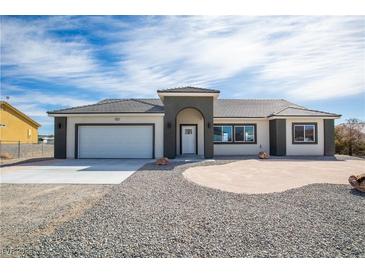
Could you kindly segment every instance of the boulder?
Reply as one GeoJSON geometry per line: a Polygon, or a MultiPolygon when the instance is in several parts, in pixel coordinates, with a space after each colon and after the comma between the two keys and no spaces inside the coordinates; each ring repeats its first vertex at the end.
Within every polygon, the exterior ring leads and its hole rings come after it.
{"type": "Polygon", "coordinates": [[[351,175],[348,180],[352,187],[353,187],[359,191],[364,192],[365,192],[365,173],[364,173],[357,176],[355,175],[351,175]]]}
{"type": "Polygon", "coordinates": [[[158,159],[157,159],[155,163],[157,164],[155,165],[165,165],[169,164],[169,159],[165,157],[163,157],[158,159]]]}
{"type": "Polygon", "coordinates": [[[259,151],[258,157],[261,159],[268,159],[269,157],[269,153],[262,151],[260,153],[259,151]]]}

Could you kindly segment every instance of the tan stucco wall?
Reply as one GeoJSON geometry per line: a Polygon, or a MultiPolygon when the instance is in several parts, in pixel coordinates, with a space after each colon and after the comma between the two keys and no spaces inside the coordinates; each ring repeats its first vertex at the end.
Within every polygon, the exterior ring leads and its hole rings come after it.
{"type": "Polygon", "coordinates": [[[180,149],[180,125],[183,124],[197,124],[198,136],[198,155],[204,156],[204,120],[200,112],[194,109],[189,108],[181,111],[178,115],[176,119],[176,142],[177,148],[176,146],[177,155],[181,154],[180,149]]]}
{"type": "Polygon", "coordinates": [[[261,151],[265,151],[270,152],[269,141],[269,120],[245,119],[214,119],[214,124],[256,124],[257,136],[257,144],[214,144],[214,155],[255,155],[261,151]]]}
{"type": "Polygon", "coordinates": [[[286,120],[286,151],[287,155],[324,155],[324,135],[323,118],[292,118],[286,120]],[[313,123],[313,122],[317,123],[317,129],[318,131],[317,136],[318,140],[318,144],[292,144],[292,123],[301,123],[303,122],[313,123]]]}
{"type": "MultiPolygon", "coordinates": [[[[67,117],[67,134],[66,138],[67,158],[74,158],[75,142],[75,124],[80,123],[113,123],[117,124],[130,123],[155,123],[155,157],[158,158],[163,156],[163,116],[132,115],[128,116],[121,116],[115,115],[117,116],[91,116],[93,117],[77,116],[67,117]],[[115,118],[119,118],[119,121],[116,121],[115,118]]],[[[99,140],[102,141],[107,141],[107,136],[105,136],[105,140],[99,140]]]]}
{"type": "Polygon", "coordinates": [[[7,143],[11,144],[19,141],[22,143],[38,143],[38,130],[36,126],[11,109],[5,106],[6,105],[1,105],[0,114],[0,124],[5,126],[0,128],[0,139],[2,143],[7,143]]]}

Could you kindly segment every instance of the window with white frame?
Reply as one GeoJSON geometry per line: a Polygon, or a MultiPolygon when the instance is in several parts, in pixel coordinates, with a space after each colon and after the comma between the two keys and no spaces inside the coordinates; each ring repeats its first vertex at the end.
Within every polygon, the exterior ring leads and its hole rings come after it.
{"type": "Polygon", "coordinates": [[[293,143],[298,143],[296,144],[305,143],[315,143],[317,142],[316,137],[316,124],[312,123],[308,124],[293,124],[293,143]]]}
{"type": "Polygon", "coordinates": [[[234,136],[235,138],[235,142],[255,143],[255,126],[253,125],[235,125],[234,128],[234,132],[235,132],[234,136]]]}
{"type": "Polygon", "coordinates": [[[228,143],[232,142],[233,138],[233,131],[232,126],[228,125],[214,125],[214,142],[223,143],[228,143]]]}

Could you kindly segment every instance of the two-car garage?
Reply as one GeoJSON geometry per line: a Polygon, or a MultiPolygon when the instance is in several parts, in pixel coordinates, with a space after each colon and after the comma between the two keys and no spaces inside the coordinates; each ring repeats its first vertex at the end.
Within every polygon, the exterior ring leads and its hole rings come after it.
{"type": "Polygon", "coordinates": [[[154,130],[155,132],[154,124],[75,124],[75,135],[76,139],[75,146],[75,158],[154,158],[155,154],[154,147],[155,147],[154,130]]]}

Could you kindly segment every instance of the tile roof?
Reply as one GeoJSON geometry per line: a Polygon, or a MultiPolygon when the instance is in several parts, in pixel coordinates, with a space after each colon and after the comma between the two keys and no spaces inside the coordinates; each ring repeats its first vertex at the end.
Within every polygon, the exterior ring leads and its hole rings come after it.
{"type": "MultiPolygon", "coordinates": [[[[248,118],[260,118],[276,116],[335,116],[339,116],[336,114],[312,110],[310,110],[285,100],[279,99],[218,99],[214,101],[214,117],[225,118],[243,117],[248,118]]],[[[111,113],[164,113],[164,106],[160,99],[139,99],[105,99],[95,104],[58,110],[47,112],[50,114],[76,114],[111,113]]]]}
{"type": "Polygon", "coordinates": [[[273,113],[278,111],[286,107],[290,106],[294,106],[299,107],[299,106],[285,100],[279,99],[217,99],[214,104],[214,117],[267,117],[273,113]]]}
{"type": "Polygon", "coordinates": [[[187,86],[185,87],[181,87],[165,89],[157,90],[158,93],[167,93],[165,92],[172,93],[220,93],[220,91],[215,89],[210,89],[202,88],[187,86]]]}
{"type": "Polygon", "coordinates": [[[308,109],[304,108],[301,108],[290,106],[276,112],[269,116],[304,116],[309,117],[307,116],[314,117],[318,117],[318,116],[322,117],[326,117],[341,116],[341,115],[333,113],[326,112],[308,109]]]}
{"type": "Polygon", "coordinates": [[[88,113],[86,114],[95,113],[163,113],[164,109],[162,103],[159,99],[106,99],[94,104],[77,107],[69,108],[47,112],[50,114],[75,114],[88,113]]]}

